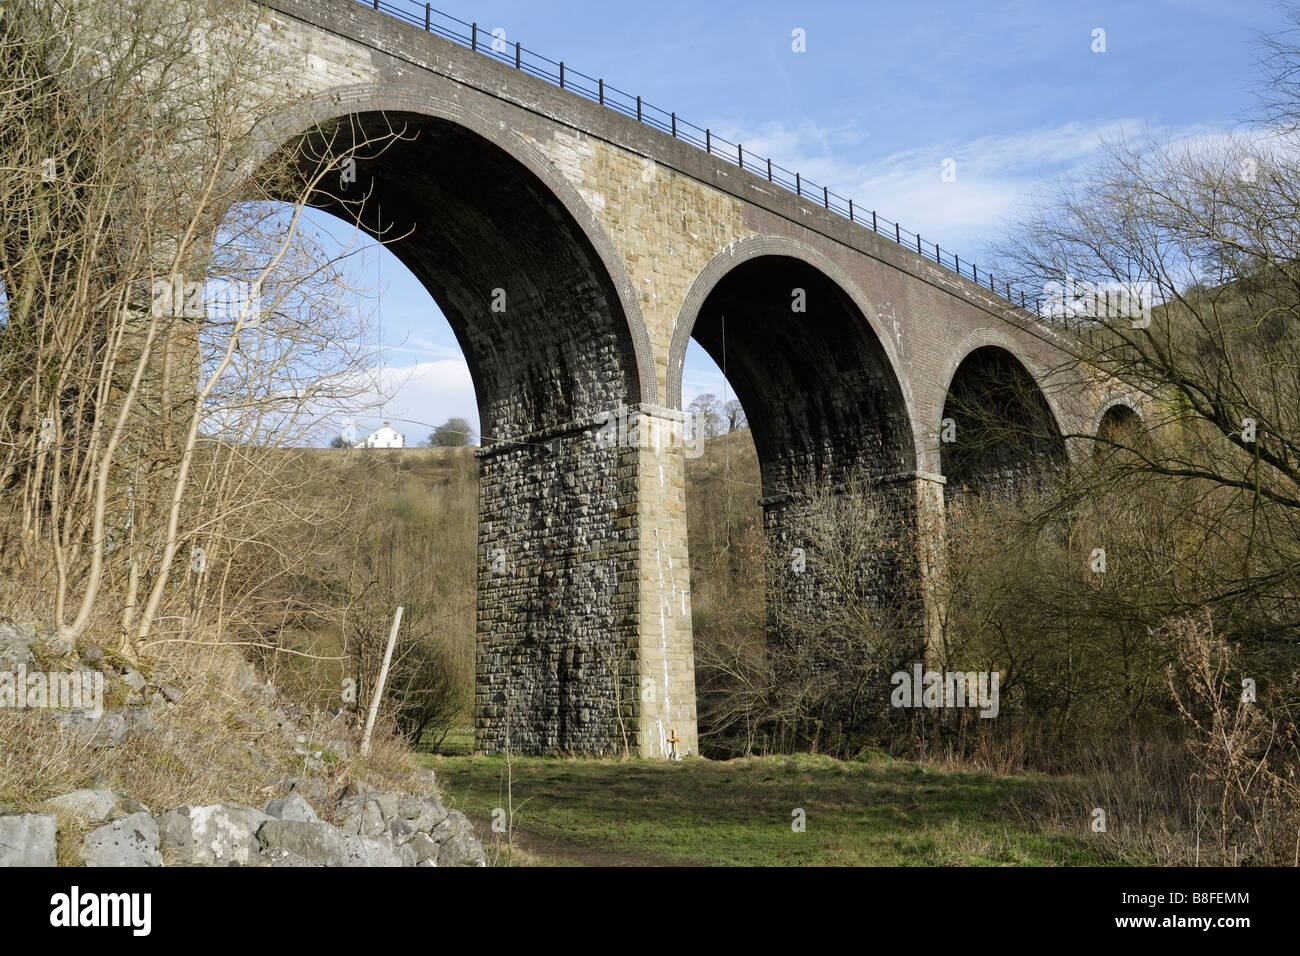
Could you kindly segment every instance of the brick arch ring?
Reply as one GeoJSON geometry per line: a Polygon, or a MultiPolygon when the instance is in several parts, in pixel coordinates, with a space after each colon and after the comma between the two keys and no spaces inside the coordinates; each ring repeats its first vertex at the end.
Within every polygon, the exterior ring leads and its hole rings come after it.
{"type": "MultiPolygon", "coordinates": [[[[932,410],[940,416],[958,369],[963,361],[976,350],[989,346],[998,348],[1010,355],[1028,374],[1048,407],[1058,432],[1064,435],[1063,422],[1067,421],[1059,402],[1045,386],[1049,371],[1019,352],[1014,341],[1006,334],[998,330],[984,328],[970,333],[951,351],[938,380],[942,388],[937,392],[938,408],[932,410]]],[[[925,424],[934,435],[938,433],[940,423],[938,418],[925,424]]]]}
{"type": "Polygon", "coordinates": [[[1119,406],[1126,407],[1134,413],[1140,421],[1145,421],[1141,403],[1127,393],[1111,391],[1107,393],[1098,404],[1093,416],[1089,434],[1095,437],[1099,432],[1100,426],[1106,415],[1112,409],[1119,406]]]}
{"type": "MultiPolygon", "coordinates": [[[[539,149],[501,121],[490,122],[461,102],[429,92],[427,86],[384,83],[335,88],[308,98],[258,124],[250,134],[258,140],[252,159],[230,174],[236,182],[251,179],[263,162],[295,137],[324,122],[359,113],[411,113],[451,122],[480,136],[521,164],[549,190],[580,228],[603,264],[623,310],[642,403],[658,404],[658,386],[653,352],[641,307],[625,263],[591,209],[565,177],[539,149]]],[[[472,90],[460,90],[458,95],[470,100],[484,95],[472,90]]]]}
{"type": "MultiPolygon", "coordinates": [[[[690,287],[674,324],[666,377],[666,402],[669,408],[680,409],[684,360],[695,322],[708,296],[730,271],[745,261],[764,256],[779,256],[798,260],[822,273],[840,289],[861,313],[882,349],[905,406],[904,410],[909,424],[915,425],[914,404],[909,380],[901,373],[901,364],[896,343],[886,332],[874,308],[847,271],[810,246],[797,240],[778,236],[752,236],[730,243],[703,268],[690,287]]],[[[917,431],[912,427],[912,437],[916,461],[921,459],[917,431]]]]}

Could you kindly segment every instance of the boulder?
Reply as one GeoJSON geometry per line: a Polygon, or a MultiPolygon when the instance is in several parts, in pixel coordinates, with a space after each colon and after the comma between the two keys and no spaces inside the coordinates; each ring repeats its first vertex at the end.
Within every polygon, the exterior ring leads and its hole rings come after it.
{"type": "Polygon", "coordinates": [[[256,808],[237,805],[212,805],[208,806],[182,806],[163,814],[158,820],[162,848],[179,863],[194,865],[248,865],[259,852],[257,833],[260,826],[273,818],[256,808]]]}
{"type": "Polygon", "coordinates": [[[60,729],[74,734],[94,749],[109,749],[117,747],[127,736],[128,724],[126,717],[118,711],[105,711],[97,717],[90,712],[81,710],[67,710],[58,712],[54,719],[60,729]]]}
{"type": "Polygon", "coordinates": [[[0,670],[14,671],[21,665],[26,667],[35,663],[35,658],[31,651],[31,645],[36,639],[35,629],[29,625],[0,621],[0,670]]]}
{"type": "Polygon", "coordinates": [[[126,720],[128,735],[148,735],[158,731],[158,725],[149,709],[144,706],[124,707],[124,716],[126,720]]]}
{"type": "Polygon", "coordinates": [[[79,658],[84,664],[91,665],[100,665],[104,659],[105,654],[103,649],[97,646],[91,645],[85,645],[79,649],[78,654],[79,658]]]}
{"type": "Polygon", "coordinates": [[[86,835],[83,839],[80,856],[86,867],[156,867],[162,865],[162,856],[159,850],[160,828],[148,813],[140,812],[122,818],[97,829],[86,835]]]}
{"type": "Polygon", "coordinates": [[[475,837],[472,824],[464,814],[457,810],[451,810],[446,820],[439,824],[430,835],[433,841],[439,844],[437,863],[438,867],[459,866],[486,866],[486,861],[480,841],[475,837]]]}
{"type": "Polygon", "coordinates": [[[301,794],[295,792],[286,797],[271,799],[264,808],[264,812],[275,819],[303,822],[319,822],[319,818],[312,807],[301,794]]]}
{"type": "Polygon", "coordinates": [[[57,864],[56,840],[57,822],[53,813],[0,815],[0,867],[51,867],[57,864]]]}
{"type": "Polygon", "coordinates": [[[270,820],[262,825],[257,835],[263,849],[287,851],[310,865],[378,867],[383,866],[398,867],[402,865],[402,858],[385,842],[349,833],[322,822],[313,823],[284,820],[270,820]]]}
{"type": "Polygon", "coordinates": [[[107,789],[83,789],[54,797],[44,802],[40,807],[44,812],[59,813],[95,825],[103,824],[119,818],[132,811],[119,811],[117,796],[107,789]]]}
{"type": "Polygon", "coordinates": [[[436,797],[408,797],[402,800],[398,807],[398,815],[415,830],[427,833],[447,818],[449,812],[436,797]]]}
{"type": "Polygon", "coordinates": [[[399,798],[396,794],[385,794],[360,781],[354,781],[343,788],[336,799],[335,812],[341,828],[349,833],[370,837],[377,837],[386,831],[386,818],[396,814],[399,798]],[[385,807],[389,808],[390,813],[385,815],[385,807]]]}
{"type": "Polygon", "coordinates": [[[424,833],[417,833],[408,844],[401,848],[404,856],[409,852],[413,865],[419,865],[428,861],[433,861],[435,865],[439,854],[439,847],[430,836],[424,833]]]}

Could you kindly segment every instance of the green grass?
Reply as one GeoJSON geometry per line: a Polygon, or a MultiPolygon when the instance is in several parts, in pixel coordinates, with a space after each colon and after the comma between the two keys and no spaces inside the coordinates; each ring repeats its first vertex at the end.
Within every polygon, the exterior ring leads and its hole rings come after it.
{"type": "MultiPolygon", "coordinates": [[[[1051,778],[1001,777],[943,770],[887,758],[855,763],[804,755],[713,762],[696,758],[679,763],[561,758],[513,758],[513,790],[517,826],[552,843],[538,859],[557,863],[554,846],[569,847],[577,859],[587,852],[619,854],[649,862],[724,865],[1095,865],[1105,862],[1082,821],[1074,832],[1036,825],[1019,809],[1036,788],[1052,786],[1051,778]],[[806,812],[806,832],[792,831],[795,808],[806,812]]],[[[484,820],[505,803],[505,760],[501,757],[425,756],[424,760],[439,773],[442,793],[469,815],[484,820]]]]}

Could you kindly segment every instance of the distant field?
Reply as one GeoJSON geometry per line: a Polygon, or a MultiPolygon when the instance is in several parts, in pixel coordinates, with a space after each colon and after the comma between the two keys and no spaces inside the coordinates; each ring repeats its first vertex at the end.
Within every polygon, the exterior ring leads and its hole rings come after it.
{"type": "MultiPolygon", "coordinates": [[[[1111,862],[1089,833],[1082,815],[1073,831],[1036,824],[1023,809],[1040,790],[1053,786],[1051,778],[991,776],[942,770],[883,757],[863,762],[844,762],[802,754],[715,762],[696,758],[677,763],[566,758],[513,758],[513,791],[520,845],[533,852],[517,856],[512,862],[610,865],[1095,865],[1111,862]],[[791,829],[796,809],[804,811],[806,832],[791,829]]],[[[494,809],[505,806],[506,760],[502,757],[421,756],[439,775],[442,794],[476,821],[492,858],[504,865],[507,857],[499,843],[494,854],[489,822],[494,809]]]]}

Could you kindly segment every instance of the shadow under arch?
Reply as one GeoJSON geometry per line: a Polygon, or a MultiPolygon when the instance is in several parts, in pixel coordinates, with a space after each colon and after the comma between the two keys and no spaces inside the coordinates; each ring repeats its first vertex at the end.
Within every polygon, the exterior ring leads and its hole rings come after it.
{"type": "Polygon", "coordinates": [[[1093,415],[1091,432],[1093,436],[1102,437],[1104,432],[1113,427],[1138,430],[1146,426],[1141,404],[1129,395],[1120,393],[1110,393],[1098,405],[1093,415]]]}
{"type": "Polygon", "coordinates": [[[1007,346],[981,338],[970,348],[954,358],[938,430],[941,474],[945,477],[945,499],[964,492],[1012,493],[1042,468],[1062,466],[1067,460],[1062,428],[1037,378],[1007,346]]]}
{"type": "Polygon", "coordinates": [[[305,156],[348,155],[350,143],[398,133],[388,144],[356,152],[356,181],[344,187],[336,173],[329,173],[311,204],[380,237],[439,303],[465,354],[478,396],[482,434],[511,438],[582,422],[621,403],[657,402],[658,390],[648,336],[627,269],[586,203],[538,149],[500,124],[488,123],[461,105],[420,88],[364,86],[339,90],[304,101],[257,128],[257,162],[238,172],[246,181],[257,177],[257,166],[279,151],[300,150],[305,156]]]}
{"type": "Polygon", "coordinates": [[[693,337],[725,373],[747,415],[759,459],[765,495],[779,494],[811,485],[832,484],[851,471],[881,478],[909,474],[916,468],[917,450],[911,422],[911,403],[899,373],[892,341],[882,335],[863,298],[839,268],[797,242],[771,236],[737,242],[711,261],[692,285],[675,325],[669,360],[666,394],[671,407],[681,406],[681,379],[687,342],[693,337]]]}

